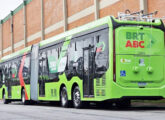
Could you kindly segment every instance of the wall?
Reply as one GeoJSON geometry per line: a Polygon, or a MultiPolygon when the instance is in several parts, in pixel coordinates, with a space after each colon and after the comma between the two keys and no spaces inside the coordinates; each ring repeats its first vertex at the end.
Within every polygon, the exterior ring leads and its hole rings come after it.
{"type": "Polygon", "coordinates": [[[23,10],[24,9],[20,10],[17,14],[13,15],[13,32],[14,46],[14,51],[16,51],[23,48],[23,42],[22,42],[24,38],[24,18],[22,17],[23,15],[23,10]]]}
{"type": "MultiPolygon", "coordinates": [[[[164,4],[165,6],[165,0],[148,0],[148,12],[150,13],[151,12],[158,11],[158,14],[154,17],[164,17],[165,15],[165,9],[164,4]]],[[[165,20],[164,21],[165,23],[165,20]]]]}

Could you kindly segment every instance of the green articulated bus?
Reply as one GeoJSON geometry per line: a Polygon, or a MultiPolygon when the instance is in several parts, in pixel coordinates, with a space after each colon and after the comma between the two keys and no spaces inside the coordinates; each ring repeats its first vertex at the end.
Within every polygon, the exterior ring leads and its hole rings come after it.
{"type": "Polygon", "coordinates": [[[0,98],[3,99],[4,105],[12,101],[22,101],[23,104],[27,104],[30,101],[61,101],[61,105],[64,107],[68,107],[72,103],[75,108],[81,108],[84,102],[86,102],[121,101],[116,103],[121,106],[129,106],[132,99],[161,99],[165,98],[165,49],[164,36],[165,28],[162,20],[157,19],[152,21],[122,20],[112,17],[106,17],[85,25],[48,39],[7,56],[3,57],[0,62],[0,98]]]}

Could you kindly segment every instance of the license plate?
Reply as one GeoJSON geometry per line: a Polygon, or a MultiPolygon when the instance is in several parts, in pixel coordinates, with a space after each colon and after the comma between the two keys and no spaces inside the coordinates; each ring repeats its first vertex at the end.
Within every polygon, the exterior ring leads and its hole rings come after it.
{"type": "Polygon", "coordinates": [[[139,82],[138,85],[140,87],[144,87],[148,84],[145,82],[139,82]]]}

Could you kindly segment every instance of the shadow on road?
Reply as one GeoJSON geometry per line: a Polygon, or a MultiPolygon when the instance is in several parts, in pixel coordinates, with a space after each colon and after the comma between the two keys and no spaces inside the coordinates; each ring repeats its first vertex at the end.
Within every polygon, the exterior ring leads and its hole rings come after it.
{"type": "MultiPolygon", "coordinates": [[[[137,103],[133,103],[132,102],[131,107],[124,108],[120,107],[116,107],[115,105],[109,106],[102,104],[101,106],[99,105],[94,104],[96,103],[91,103],[91,104],[81,109],[86,110],[84,109],[91,110],[97,110],[112,111],[153,111],[158,110],[158,111],[162,110],[160,111],[165,111],[165,103],[151,103],[135,102],[137,103]]],[[[58,102],[52,102],[54,103],[46,102],[38,102],[33,104],[27,105],[24,106],[32,106],[30,107],[34,106],[47,107],[54,107],[58,108],[57,107],[61,108],[60,103],[58,102]]],[[[11,103],[9,104],[11,105],[22,105],[21,102],[13,102],[11,103]]],[[[75,109],[71,107],[69,108],[64,108],[67,109],[75,109]]]]}

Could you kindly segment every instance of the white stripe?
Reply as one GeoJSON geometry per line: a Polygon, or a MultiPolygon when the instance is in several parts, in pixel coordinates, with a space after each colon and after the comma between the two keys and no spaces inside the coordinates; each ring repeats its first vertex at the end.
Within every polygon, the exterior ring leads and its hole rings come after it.
{"type": "Polygon", "coordinates": [[[102,0],[100,3],[100,9],[102,9],[111,5],[115,3],[121,1],[119,0],[102,0]]]}
{"type": "Polygon", "coordinates": [[[40,37],[41,37],[41,32],[42,31],[38,32],[32,35],[27,38],[27,41],[30,42],[40,37]]]}
{"type": "Polygon", "coordinates": [[[53,25],[52,25],[49,27],[45,29],[45,34],[47,34],[62,27],[63,27],[64,22],[62,21],[61,21],[57,23],[53,25]]]}
{"type": "Polygon", "coordinates": [[[14,44],[14,49],[19,47],[23,45],[24,45],[24,40],[21,40],[21,41],[14,44]]]}
{"type": "Polygon", "coordinates": [[[3,50],[3,53],[6,53],[12,50],[12,47],[11,46],[3,50]]]}

